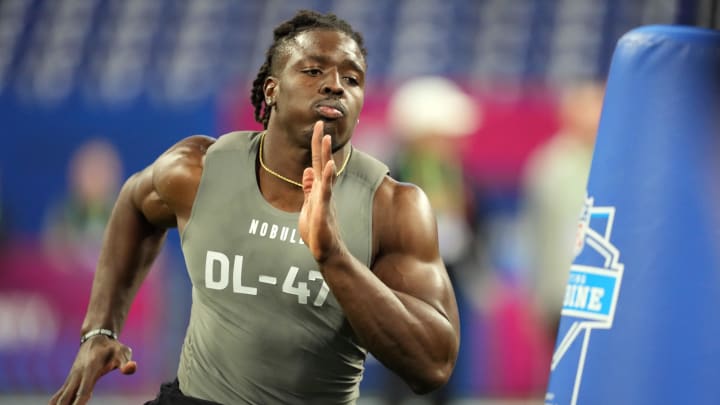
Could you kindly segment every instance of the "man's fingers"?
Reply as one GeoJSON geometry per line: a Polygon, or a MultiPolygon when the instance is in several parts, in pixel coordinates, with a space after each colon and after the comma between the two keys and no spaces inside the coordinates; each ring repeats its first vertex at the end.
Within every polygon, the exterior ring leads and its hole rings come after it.
{"type": "Polygon", "coordinates": [[[303,172],[303,176],[302,180],[303,190],[306,196],[307,197],[311,191],[314,180],[314,172],[312,168],[305,168],[303,172]]]}
{"type": "Polygon", "coordinates": [[[65,391],[65,385],[62,386],[51,398],[48,404],[49,405],[58,405],[62,404],[62,397],[65,391]]]}
{"type": "Polygon", "coordinates": [[[312,138],[311,143],[311,151],[312,167],[316,175],[319,177],[322,170],[322,162],[321,147],[324,125],[322,121],[317,121],[314,126],[312,138]]]}
{"type": "Polygon", "coordinates": [[[132,358],[132,350],[130,347],[126,346],[123,345],[120,351],[121,362],[124,363],[128,362],[133,359],[132,358]]]}
{"type": "Polygon", "coordinates": [[[74,398],[79,384],[80,380],[73,372],[67,379],[65,383],[55,395],[51,398],[50,403],[52,405],[70,405],[74,398]]]}
{"type": "Polygon", "coordinates": [[[129,375],[134,374],[137,368],[137,363],[134,361],[131,360],[126,362],[120,367],[121,374],[129,375]]]}
{"type": "Polygon", "coordinates": [[[328,161],[333,161],[332,152],[332,139],[330,135],[324,135],[322,139],[322,164],[323,170],[327,166],[328,161]]]}
{"type": "Polygon", "coordinates": [[[57,405],[68,405],[75,404],[75,400],[82,384],[82,379],[75,374],[69,380],[58,393],[54,395],[58,398],[53,397],[53,402],[50,404],[57,405]]]}
{"type": "Polygon", "coordinates": [[[126,374],[127,375],[132,374],[136,371],[137,365],[136,361],[132,361],[132,349],[126,346],[122,346],[117,356],[116,361],[113,368],[118,368],[122,374],[126,374]]]}
{"type": "Polygon", "coordinates": [[[80,380],[79,385],[76,390],[73,391],[75,399],[72,403],[72,405],[83,405],[88,403],[91,398],[94,387],[98,379],[105,374],[102,370],[99,370],[94,367],[87,367],[84,371],[80,380]]]}
{"type": "Polygon", "coordinates": [[[94,385],[94,381],[89,387],[86,386],[87,382],[83,381],[78,389],[76,394],[75,399],[72,403],[72,405],[86,405],[89,401],[92,395],[92,389],[94,385]]]}
{"type": "Polygon", "coordinates": [[[67,384],[67,379],[66,381],[63,385],[50,399],[48,405],[54,405],[58,404],[67,384]]]}
{"type": "Polygon", "coordinates": [[[323,182],[321,192],[322,190],[322,196],[324,201],[329,201],[331,197],[331,192],[333,184],[333,179],[336,173],[336,168],[334,160],[331,159],[330,161],[326,162],[325,166],[323,170],[322,177],[323,182]]]}
{"type": "Polygon", "coordinates": [[[89,402],[96,383],[101,376],[117,368],[124,374],[133,374],[137,368],[136,362],[132,360],[132,349],[118,342],[91,342],[87,344],[98,343],[92,357],[88,357],[88,352],[83,352],[78,355],[71,371],[62,387],[53,396],[49,401],[49,405],[83,405],[89,402]]]}

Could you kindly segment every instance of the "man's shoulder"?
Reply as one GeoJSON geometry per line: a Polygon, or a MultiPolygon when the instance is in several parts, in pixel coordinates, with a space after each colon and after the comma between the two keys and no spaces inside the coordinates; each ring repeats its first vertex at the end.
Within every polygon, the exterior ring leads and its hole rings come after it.
{"type": "Polygon", "coordinates": [[[213,153],[224,150],[234,150],[242,148],[247,148],[256,139],[259,132],[255,131],[234,131],[222,135],[217,138],[204,135],[195,135],[189,136],[181,140],[172,146],[155,161],[153,169],[156,175],[185,176],[188,171],[197,171],[201,172],[205,165],[205,162],[213,153]]]}
{"type": "Polygon", "coordinates": [[[155,161],[153,165],[153,175],[156,184],[162,184],[175,183],[179,178],[188,179],[186,178],[194,179],[202,170],[205,157],[209,150],[217,141],[215,138],[203,135],[192,135],[181,140],[172,146],[155,161]],[[171,179],[176,181],[168,181],[171,179]]]}
{"type": "Polygon", "coordinates": [[[426,195],[420,187],[412,183],[399,181],[387,174],[383,178],[376,192],[376,209],[397,209],[417,206],[418,203],[425,204],[428,200],[426,195]]]}
{"type": "Polygon", "coordinates": [[[436,225],[435,218],[430,202],[423,190],[415,184],[398,181],[386,175],[376,193],[373,208],[373,235],[376,251],[389,252],[406,251],[410,239],[415,243],[419,243],[420,249],[426,253],[435,251],[437,242],[436,225]]]}
{"type": "Polygon", "coordinates": [[[206,153],[207,149],[215,143],[217,142],[217,138],[205,135],[192,135],[181,140],[171,147],[167,152],[174,153],[179,153],[198,152],[202,154],[206,153]]]}
{"type": "Polygon", "coordinates": [[[246,144],[251,141],[261,133],[259,131],[245,130],[238,130],[225,133],[216,138],[210,136],[198,134],[189,136],[179,141],[168,149],[160,158],[162,158],[166,155],[181,155],[185,157],[191,157],[195,155],[203,156],[211,150],[222,148],[231,148],[246,144]]]}
{"type": "Polygon", "coordinates": [[[213,150],[229,150],[245,148],[253,142],[261,133],[260,131],[246,130],[239,130],[230,132],[220,135],[214,145],[213,150]]]}

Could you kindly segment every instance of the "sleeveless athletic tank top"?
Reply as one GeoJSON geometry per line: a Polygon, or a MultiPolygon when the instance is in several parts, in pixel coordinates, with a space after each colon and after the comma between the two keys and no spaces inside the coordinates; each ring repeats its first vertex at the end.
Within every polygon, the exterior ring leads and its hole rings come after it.
{"type": "MultiPolygon", "coordinates": [[[[192,286],[192,309],[178,369],[180,388],[186,395],[215,401],[226,405],[247,404],[353,404],[358,397],[366,350],[360,346],[340,306],[325,283],[314,259],[300,237],[297,227],[299,214],[281,211],[270,205],[259,192],[255,172],[256,160],[260,136],[255,132],[233,132],[223,136],[207,151],[202,177],[189,221],[182,235],[182,247],[192,286]]],[[[373,196],[388,170],[384,164],[357,150],[353,150],[348,165],[334,186],[334,196],[341,234],[348,248],[359,261],[369,266],[372,252],[371,237],[373,196]]]]}

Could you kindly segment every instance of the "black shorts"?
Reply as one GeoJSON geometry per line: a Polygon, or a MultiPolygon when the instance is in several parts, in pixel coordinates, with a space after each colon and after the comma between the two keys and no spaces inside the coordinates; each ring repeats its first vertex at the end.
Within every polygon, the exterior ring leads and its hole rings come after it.
{"type": "Polygon", "coordinates": [[[143,405],[222,405],[216,402],[201,399],[187,396],[182,393],[179,388],[179,383],[176,378],[174,381],[162,384],[158,396],[153,400],[147,402],[143,405]]]}

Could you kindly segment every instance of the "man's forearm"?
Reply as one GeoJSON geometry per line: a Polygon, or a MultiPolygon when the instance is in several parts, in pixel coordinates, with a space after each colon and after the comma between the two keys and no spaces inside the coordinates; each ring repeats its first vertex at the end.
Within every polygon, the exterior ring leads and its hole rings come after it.
{"type": "Polygon", "coordinates": [[[375,357],[406,380],[413,390],[419,393],[427,392],[443,384],[449,377],[455,362],[456,344],[456,334],[450,321],[433,306],[413,296],[393,290],[383,283],[373,272],[347,253],[340,260],[332,260],[323,264],[323,275],[331,290],[343,309],[358,338],[375,357]]]}
{"type": "Polygon", "coordinates": [[[143,216],[134,206],[129,197],[130,190],[123,189],[114,209],[106,230],[103,246],[94,279],[86,317],[82,325],[81,334],[93,329],[102,328],[110,329],[118,334],[121,330],[133,299],[138,289],[148,272],[164,241],[168,230],[158,228],[147,222],[143,216]]]}

